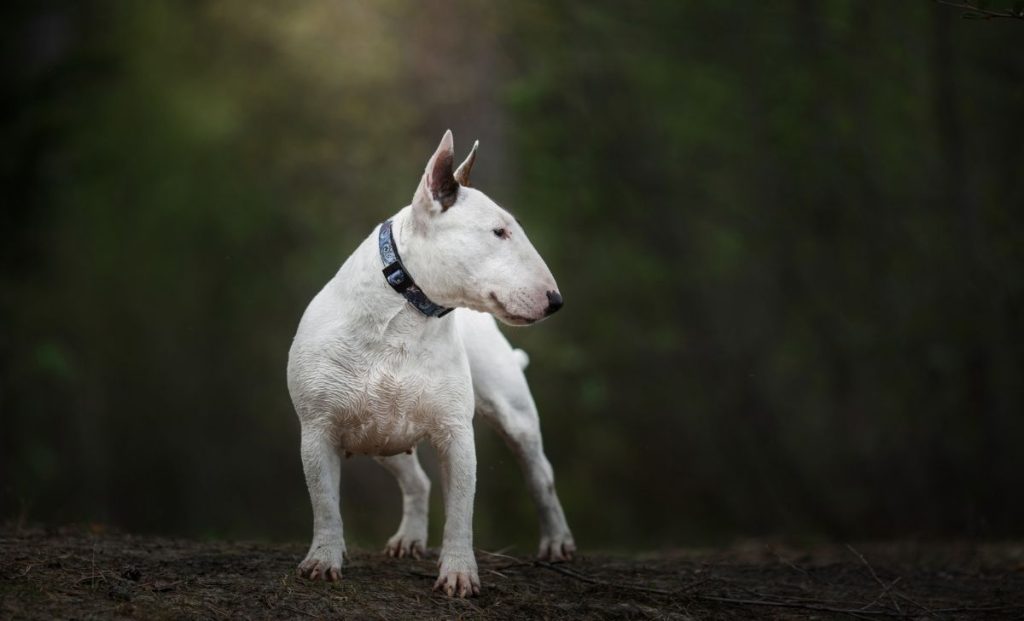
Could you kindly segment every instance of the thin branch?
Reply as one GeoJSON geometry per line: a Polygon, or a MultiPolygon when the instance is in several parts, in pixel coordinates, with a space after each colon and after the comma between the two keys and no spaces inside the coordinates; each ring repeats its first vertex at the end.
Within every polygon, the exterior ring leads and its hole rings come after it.
{"type": "Polygon", "coordinates": [[[770,546],[766,546],[767,550],[774,555],[779,562],[784,564],[807,577],[811,582],[818,583],[823,582],[829,586],[833,586],[831,582],[826,579],[820,580],[812,574],[806,569],[797,565],[793,562],[786,559],[777,551],[770,546]]]}
{"type": "Polygon", "coordinates": [[[1020,612],[1024,612],[1024,606],[1020,605],[1007,605],[1003,606],[975,607],[957,607],[937,609],[932,612],[938,613],[948,613],[971,612],[1007,612],[1011,611],[1020,612]]]}
{"type": "Polygon", "coordinates": [[[865,610],[849,608],[840,608],[810,603],[802,603],[791,601],[757,600],[722,597],[717,596],[701,595],[697,599],[740,605],[780,607],[838,613],[855,617],[874,616],[881,616],[899,618],[904,618],[908,616],[904,613],[895,612],[887,610],[865,610]]]}
{"type": "Polygon", "coordinates": [[[503,571],[509,569],[521,567],[530,567],[534,566],[534,561],[524,561],[509,563],[491,568],[499,571],[503,571]]]}
{"type": "Polygon", "coordinates": [[[896,611],[902,613],[902,610],[896,601],[895,597],[890,592],[891,588],[898,582],[899,578],[891,584],[886,585],[879,577],[872,566],[862,554],[851,545],[847,543],[846,547],[861,560],[862,563],[866,566],[875,582],[882,588],[882,592],[875,601],[877,601],[887,594],[896,611]]]}
{"type": "Polygon", "coordinates": [[[935,0],[939,4],[949,6],[961,9],[965,11],[961,16],[965,18],[979,18],[983,19],[1002,18],[1019,19],[1024,20],[1024,11],[1006,10],[994,10],[983,8],[968,2],[956,2],[948,0],[935,0]]]}
{"type": "Polygon", "coordinates": [[[877,605],[882,599],[888,595],[894,606],[898,611],[902,612],[902,610],[895,602],[893,594],[890,593],[895,585],[902,580],[901,575],[886,586],[882,590],[871,603],[865,605],[864,608],[869,608],[877,605]]]}
{"type": "Polygon", "coordinates": [[[316,617],[316,615],[291,606],[286,604],[278,604],[278,607],[286,610],[306,616],[311,617],[316,617]]]}
{"type": "Polygon", "coordinates": [[[476,551],[480,553],[495,557],[508,559],[516,561],[521,561],[517,558],[504,553],[512,546],[507,547],[495,552],[485,550],[480,548],[476,548],[476,551]]]}
{"type": "MultiPolygon", "coordinates": [[[[737,605],[780,607],[838,613],[861,618],[867,616],[896,618],[900,619],[919,618],[918,613],[899,612],[885,609],[869,610],[858,608],[843,608],[825,605],[819,602],[811,601],[804,602],[782,598],[769,600],[761,599],[749,599],[725,597],[709,595],[696,595],[696,600],[711,601],[737,605]]],[[[1024,606],[1009,605],[1005,606],[979,607],[955,607],[931,610],[930,613],[999,612],[1024,611],[1024,606]]],[[[850,607],[858,604],[849,602],[850,607]]]]}
{"type": "Polygon", "coordinates": [[[935,615],[933,610],[920,603],[916,600],[901,592],[896,591],[895,595],[903,599],[924,611],[927,616],[934,618],[935,615]]]}
{"type": "Polygon", "coordinates": [[[542,561],[535,561],[536,565],[562,574],[590,584],[600,585],[609,587],[647,592],[663,595],[673,595],[673,593],[666,590],[627,584],[610,582],[590,577],[557,565],[542,561]]]}

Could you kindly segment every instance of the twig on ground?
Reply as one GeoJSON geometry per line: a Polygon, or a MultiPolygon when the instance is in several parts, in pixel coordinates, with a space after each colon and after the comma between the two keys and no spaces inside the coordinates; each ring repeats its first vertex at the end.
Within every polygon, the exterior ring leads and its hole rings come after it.
{"type": "MultiPolygon", "coordinates": [[[[97,543],[93,542],[91,552],[91,564],[93,575],[95,575],[96,571],[95,557],[96,549],[96,544],[97,543]]],[[[91,586],[92,590],[96,590],[96,584],[94,580],[91,586]]]]}
{"type": "Polygon", "coordinates": [[[948,0],[935,0],[939,4],[949,6],[965,10],[962,16],[965,17],[986,19],[1001,18],[1024,19],[1024,11],[1016,9],[1004,10],[995,10],[984,8],[970,2],[956,2],[948,0]]]}
{"type": "Polygon", "coordinates": [[[215,616],[222,618],[229,618],[231,615],[225,611],[219,608],[208,602],[204,602],[203,605],[206,609],[214,613],[215,616]]]}
{"type": "MultiPolygon", "coordinates": [[[[902,580],[902,576],[898,576],[897,578],[883,588],[883,590],[877,595],[873,601],[863,607],[866,608],[870,608],[879,604],[882,599],[888,595],[891,601],[895,604],[893,600],[893,596],[890,592],[896,584],[902,580]]],[[[898,611],[902,612],[902,610],[897,606],[895,606],[898,611]]]]}
{"type": "Polygon", "coordinates": [[[759,599],[787,602],[802,603],[807,603],[817,605],[829,605],[844,606],[859,605],[859,603],[845,600],[827,599],[818,597],[788,596],[770,594],[743,587],[738,587],[743,591],[759,599]]]}
{"type": "Polygon", "coordinates": [[[901,592],[895,592],[896,596],[901,598],[914,605],[921,609],[926,615],[930,617],[934,617],[934,611],[926,606],[920,603],[916,600],[901,592]]]}
{"type": "Polygon", "coordinates": [[[793,601],[756,600],[703,595],[698,595],[697,598],[703,600],[742,605],[780,607],[838,613],[855,617],[874,616],[879,616],[903,618],[909,616],[904,613],[894,612],[886,610],[865,610],[846,608],[840,608],[817,604],[810,602],[805,603],[793,601]]]}
{"type": "Polygon", "coordinates": [[[534,561],[524,561],[520,562],[510,563],[492,568],[501,571],[519,567],[534,566],[534,561]]]}
{"type": "Polygon", "coordinates": [[[91,582],[91,587],[89,588],[95,589],[97,584],[97,579],[103,582],[107,581],[106,577],[102,574],[105,572],[100,571],[100,572],[87,575],[77,580],[77,584],[81,584],[87,582],[91,582]]]}
{"type": "Polygon", "coordinates": [[[680,595],[689,591],[696,587],[707,583],[713,579],[709,576],[691,582],[676,590],[673,594],[680,595]]]}
{"type": "Polygon", "coordinates": [[[647,592],[665,595],[672,595],[673,593],[666,590],[627,584],[628,583],[616,583],[593,578],[557,565],[539,560],[534,563],[540,566],[587,583],[605,586],[612,588],[617,588],[647,592]]]}
{"type": "MultiPolygon", "coordinates": [[[[773,554],[780,563],[784,564],[805,576],[813,582],[818,582],[820,581],[807,570],[784,558],[773,548],[770,546],[766,546],[766,549],[773,554]]],[[[826,579],[825,583],[831,585],[826,579]]]]}
{"type": "MultiPolygon", "coordinates": [[[[814,601],[795,601],[782,598],[771,600],[734,598],[709,595],[697,595],[695,599],[740,605],[793,608],[837,613],[861,618],[865,617],[916,618],[920,616],[915,613],[899,612],[886,609],[870,610],[838,607],[825,605],[814,601]]],[[[936,613],[948,614],[953,613],[1006,612],[1012,611],[1024,612],[1024,606],[1018,605],[1007,605],[1005,606],[979,607],[955,607],[927,610],[932,617],[936,613]]],[[[850,606],[857,605],[850,602],[850,606]]]]}
{"type": "Polygon", "coordinates": [[[480,553],[495,557],[504,558],[517,561],[522,560],[515,557],[503,553],[512,546],[507,546],[501,550],[494,552],[489,551],[478,548],[476,550],[480,553]]]}
{"type": "Polygon", "coordinates": [[[306,616],[311,617],[315,617],[318,616],[313,614],[291,606],[286,604],[277,604],[277,607],[296,613],[306,616]]]}
{"type": "Polygon", "coordinates": [[[872,566],[865,557],[850,544],[846,544],[847,548],[860,559],[862,563],[866,566],[875,582],[882,588],[882,592],[876,600],[876,602],[884,596],[888,595],[891,603],[896,611],[902,613],[902,610],[896,601],[895,597],[888,591],[895,585],[895,581],[890,585],[887,586],[879,577],[872,566]]]}
{"type": "Polygon", "coordinates": [[[935,613],[947,613],[970,612],[1000,612],[1015,611],[1024,613],[1024,605],[1006,605],[1002,606],[980,607],[956,607],[937,609],[932,610],[935,613]]]}

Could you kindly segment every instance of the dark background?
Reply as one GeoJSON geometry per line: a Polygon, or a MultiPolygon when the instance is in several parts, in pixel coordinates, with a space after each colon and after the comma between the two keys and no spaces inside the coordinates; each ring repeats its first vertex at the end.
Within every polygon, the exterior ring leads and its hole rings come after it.
{"type": "MultiPolygon", "coordinates": [[[[518,215],[559,281],[567,308],[541,326],[505,332],[532,356],[529,374],[569,522],[582,549],[706,544],[746,537],[1018,537],[1024,535],[1024,337],[1024,20],[964,20],[959,10],[926,1],[612,2],[223,2],[46,2],[9,5],[2,23],[0,327],[0,518],[26,523],[96,522],[135,531],[209,537],[307,538],[311,519],[298,453],[298,426],[283,379],[289,343],[305,305],[374,225],[408,203],[427,159],[446,128],[453,128],[459,157],[480,138],[475,184],[518,215]]],[[[536,522],[514,461],[493,431],[478,427],[477,545],[533,550],[536,522]]],[[[343,514],[350,543],[379,547],[399,523],[399,491],[388,475],[367,459],[344,462],[343,514]]],[[[431,526],[435,545],[442,521],[437,484],[431,526]]]]}

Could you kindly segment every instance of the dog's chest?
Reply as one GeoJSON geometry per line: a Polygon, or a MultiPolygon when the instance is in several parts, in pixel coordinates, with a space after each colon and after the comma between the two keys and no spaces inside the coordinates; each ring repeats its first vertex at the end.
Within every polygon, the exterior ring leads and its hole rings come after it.
{"type": "Polygon", "coordinates": [[[442,366],[431,366],[429,357],[402,354],[361,360],[359,373],[352,374],[334,389],[344,394],[338,394],[330,421],[331,433],[339,447],[352,453],[374,455],[393,455],[409,450],[426,437],[436,437],[456,422],[472,415],[472,390],[468,374],[455,372],[442,366]]]}
{"type": "Polygon", "coordinates": [[[468,360],[463,343],[450,318],[425,320],[379,279],[379,259],[374,245],[365,244],[346,262],[338,276],[314,298],[303,317],[289,355],[289,390],[302,424],[322,429],[341,450],[362,454],[389,455],[406,451],[426,437],[443,439],[455,425],[472,424],[473,397],[468,360]],[[374,275],[373,285],[360,279],[363,272],[374,275]]]}

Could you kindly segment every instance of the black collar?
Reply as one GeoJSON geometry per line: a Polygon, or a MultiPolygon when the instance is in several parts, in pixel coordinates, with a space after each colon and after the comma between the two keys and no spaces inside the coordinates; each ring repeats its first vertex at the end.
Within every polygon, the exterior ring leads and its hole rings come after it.
{"type": "Polygon", "coordinates": [[[390,219],[380,225],[378,241],[380,257],[385,266],[383,272],[386,280],[393,289],[405,297],[410,304],[423,314],[427,316],[440,318],[454,309],[434,304],[416,284],[401,261],[392,231],[392,223],[390,219]]]}

